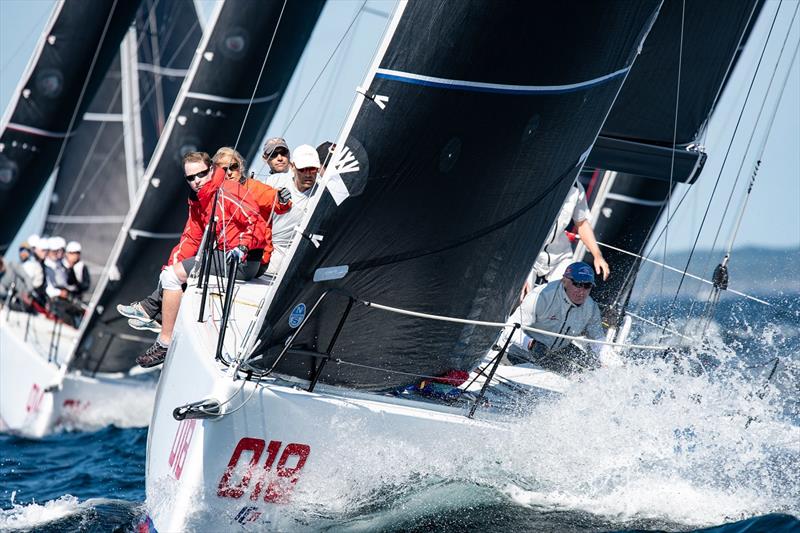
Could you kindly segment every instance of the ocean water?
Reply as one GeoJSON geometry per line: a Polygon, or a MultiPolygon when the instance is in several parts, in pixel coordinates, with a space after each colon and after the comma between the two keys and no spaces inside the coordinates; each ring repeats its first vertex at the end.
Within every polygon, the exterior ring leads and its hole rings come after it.
{"type": "MultiPolygon", "coordinates": [[[[303,529],[338,531],[648,531],[779,532],[800,531],[800,299],[796,296],[772,298],[773,307],[724,298],[707,330],[707,342],[686,341],[666,358],[639,358],[624,367],[603,369],[585,374],[561,397],[528,407],[511,437],[497,442],[448,442],[446,435],[430,436],[453,455],[447,459],[420,450],[376,456],[365,445],[360,468],[345,472],[323,494],[297,489],[290,512],[303,529]]],[[[0,435],[0,531],[134,531],[143,514],[146,430],[109,427],[93,432],[63,432],[37,441],[0,435]]],[[[673,321],[671,327],[691,337],[699,320],[673,321]]],[[[637,332],[639,340],[657,339],[659,332],[646,327],[637,332]]],[[[653,317],[663,306],[640,310],[653,317]]],[[[686,306],[673,314],[685,317],[686,306]]]]}

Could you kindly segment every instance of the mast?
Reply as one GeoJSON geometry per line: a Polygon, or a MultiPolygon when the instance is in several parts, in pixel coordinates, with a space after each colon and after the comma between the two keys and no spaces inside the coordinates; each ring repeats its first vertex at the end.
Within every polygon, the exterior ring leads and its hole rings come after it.
{"type": "Polygon", "coordinates": [[[123,2],[117,0],[106,2],[60,2],[56,4],[31,61],[0,124],[0,209],[4,213],[0,223],[0,252],[4,251],[16,234],[48,178],[59,163],[66,139],[73,134],[92,97],[97,91],[138,6],[138,1],[123,2]]]}
{"type": "MultiPolygon", "coordinates": [[[[70,366],[77,369],[127,370],[135,365],[135,357],[141,352],[142,344],[131,337],[130,329],[116,312],[115,305],[140,299],[156,286],[160,270],[181,233],[187,214],[187,188],[181,166],[182,155],[188,151],[203,150],[213,153],[219,147],[234,144],[249,106],[249,119],[244,124],[238,148],[246,157],[258,153],[262,139],[322,9],[323,0],[285,3],[281,0],[254,2],[247,0],[227,0],[217,6],[195,54],[144,175],[142,187],[115,243],[81,328],[79,344],[70,366]],[[266,61],[265,73],[257,87],[255,71],[266,61]],[[275,34],[271,49],[269,37],[275,34]]],[[[140,73],[146,68],[140,62],[140,73]]]]}
{"type": "Polygon", "coordinates": [[[361,95],[337,144],[336,163],[325,175],[325,189],[315,195],[316,205],[282,270],[274,296],[259,319],[259,333],[251,364],[270,369],[303,314],[328,291],[275,371],[301,378],[371,390],[383,390],[415,382],[415,375],[441,375],[451,369],[470,369],[485,353],[497,336],[497,330],[386,313],[358,304],[349,309],[348,296],[424,313],[483,321],[504,321],[551,222],[581,167],[657,13],[660,2],[629,4],[565,4],[474,2],[419,2],[401,3],[374,66],[359,91],[361,95]],[[316,373],[317,361],[326,354],[339,360],[316,373]],[[556,28],[551,21],[566,19],[571,24],[556,28]]]}

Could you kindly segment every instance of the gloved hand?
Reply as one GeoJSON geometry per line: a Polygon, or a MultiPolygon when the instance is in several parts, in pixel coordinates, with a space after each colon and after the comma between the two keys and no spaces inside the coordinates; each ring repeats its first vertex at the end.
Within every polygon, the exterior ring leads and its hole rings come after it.
{"type": "Polygon", "coordinates": [[[247,246],[241,245],[228,251],[226,255],[226,261],[229,262],[240,263],[244,262],[248,252],[247,246]]]}
{"type": "Polygon", "coordinates": [[[287,204],[291,199],[291,192],[287,188],[283,187],[278,190],[278,200],[281,205],[287,204]]]}

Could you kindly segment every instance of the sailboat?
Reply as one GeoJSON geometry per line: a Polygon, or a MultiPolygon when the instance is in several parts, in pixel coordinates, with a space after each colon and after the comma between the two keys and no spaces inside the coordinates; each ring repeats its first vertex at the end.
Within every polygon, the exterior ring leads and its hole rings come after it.
{"type": "MultiPolygon", "coordinates": [[[[44,229],[48,234],[58,234],[83,243],[82,258],[97,279],[141,182],[142,166],[147,162],[163,126],[164,107],[170,106],[202,31],[195,10],[147,0],[125,20],[120,12],[109,17],[125,32],[116,42],[104,41],[102,47],[114,47],[111,65],[101,71],[99,63],[85,85],[97,87],[83,96],[89,105],[77,106],[80,112],[70,124],[71,130],[58,146],[51,147],[55,181],[44,229]]],[[[126,357],[108,357],[93,361],[71,356],[79,337],[77,329],[50,316],[5,309],[0,317],[2,371],[0,375],[0,429],[37,438],[59,427],[95,428],[112,422],[121,425],[147,425],[147,404],[152,402],[156,376],[129,374],[136,351],[126,357]]],[[[85,7],[82,2],[57,3],[54,13],[56,23],[42,37],[49,43],[70,42],[67,29],[54,29],[72,20],[69,31],[85,34],[86,26],[73,10],[85,7]]],[[[105,336],[101,348],[107,356],[114,338],[105,336]]],[[[69,58],[81,50],[63,49],[59,57],[69,58]]],[[[40,55],[34,71],[45,67],[45,54],[40,55]]],[[[146,346],[147,340],[131,335],[130,339],[146,346]]],[[[21,221],[3,218],[8,227],[21,221]]],[[[101,28],[106,19],[98,19],[101,28]]]]}
{"type": "MultiPolygon", "coordinates": [[[[402,392],[417,382],[475,368],[502,330],[538,248],[566,193],[582,167],[658,13],[660,2],[602,6],[526,3],[400,1],[337,143],[336,151],[276,278],[225,286],[189,282],[161,379],[147,443],[147,525],[155,530],[228,529],[238,524],[281,529],[296,527],[286,505],[318,493],[350,468],[358,469],[353,449],[373,443],[437,454],[436,435],[469,439],[498,438],[509,424],[509,404],[483,393],[466,395],[464,401],[444,403],[402,392]],[[231,295],[229,306],[215,297],[203,313],[203,302],[218,291],[231,295]],[[570,25],[553,25],[555,20],[570,20],[570,25]]],[[[534,367],[501,377],[508,385],[546,393],[558,389],[557,377],[534,367]]]]}

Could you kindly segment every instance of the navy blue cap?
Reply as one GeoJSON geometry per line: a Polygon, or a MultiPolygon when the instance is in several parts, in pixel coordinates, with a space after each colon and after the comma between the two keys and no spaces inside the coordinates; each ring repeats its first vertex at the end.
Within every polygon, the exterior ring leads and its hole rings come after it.
{"type": "Polygon", "coordinates": [[[595,284],[595,276],[593,268],[585,262],[575,262],[568,266],[564,273],[564,277],[565,277],[575,282],[582,283],[591,283],[593,287],[595,284]]]}

